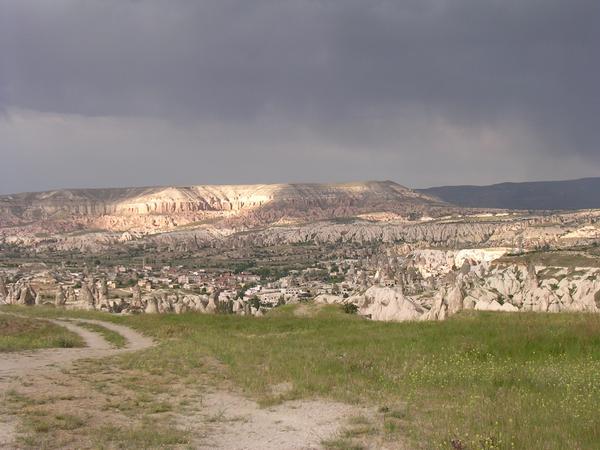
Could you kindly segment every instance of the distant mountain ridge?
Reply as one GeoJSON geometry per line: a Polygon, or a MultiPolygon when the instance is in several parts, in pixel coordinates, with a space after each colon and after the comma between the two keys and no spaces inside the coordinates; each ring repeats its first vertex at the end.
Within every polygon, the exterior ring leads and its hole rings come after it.
{"type": "Polygon", "coordinates": [[[436,197],[445,202],[464,207],[536,210],[564,210],[593,209],[600,208],[600,177],[573,180],[557,181],[523,182],[512,183],[508,182],[484,186],[463,185],[434,187],[425,189],[417,189],[417,191],[427,195],[436,197]]]}
{"type": "Polygon", "coordinates": [[[128,229],[133,226],[161,230],[184,224],[213,220],[238,221],[248,226],[267,225],[286,219],[313,220],[343,217],[376,212],[387,212],[405,216],[438,214],[455,207],[390,181],[369,181],[365,182],[331,184],[315,183],[237,185],[205,185],[96,189],[68,189],[0,196],[0,226],[24,225],[29,223],[42,224],[50,222],[73,223],[105,229],[128,229]]]}

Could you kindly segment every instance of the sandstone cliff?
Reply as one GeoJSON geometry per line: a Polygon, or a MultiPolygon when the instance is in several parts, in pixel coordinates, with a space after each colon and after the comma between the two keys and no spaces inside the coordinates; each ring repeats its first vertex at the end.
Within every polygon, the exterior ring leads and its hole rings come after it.
{"type": "Polygon", "coordinates": [[[449,205],[391,182],[366,182],[362,183],[332,184],[215,185],[209,186],[90,189],[74,189],[0,196],[0,226],[20,226],[35,221],[38,227],[44,225],[50,229],[73,226],[123,231],[133,229],[163,231],[194,222],[227,220],[240,226],[252,226],[269,224],[285,217],[307,220],[338,217],[364,213],[394,212],[408,215],[413,214],[433,213],[437,210],[449,209],[449,205]]]}

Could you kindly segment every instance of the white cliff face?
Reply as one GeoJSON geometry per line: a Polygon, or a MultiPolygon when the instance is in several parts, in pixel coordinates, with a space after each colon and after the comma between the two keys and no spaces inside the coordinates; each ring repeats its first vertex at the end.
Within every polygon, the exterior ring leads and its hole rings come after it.
{"type": "Polygon", "coordinates": [[[392,182],[366,182],[339,184],[280,184],[258,185],[202,185],[182,187],[164,187],[64,190],[0,196],[0,226],[5,223],[11,225],[34,220],[41,222],[52,222],[59,218],[63,220],[76,220],[78,224],[113,226],[105,229],[126,231],[148,221],[143,216],[167,216],[179,224],[186,219],[223,218],[246,216],[245,220],[263,223],[278,220],[285,216],[300,216],[310,209],[315,217],[337,216],[341,213],[399,213],[438,207],[451,208],[445,203],[392,182]],[[101,223],[94,220],[102,216],[108,219],[101,223]]]}
{"type": "Polygon", "coordinates": [[[259,207],[273,200],[275,194],[278,189],[278,185],[241,185],[237,186],[203,186],[181,187],[169,187],[152,191],[114,204],[114,210],[115,214],[132,215],[163,214],[173,214],[203,211],[239,211],[259,207]]]}
{"type": "Polygon", "coordinates": [[[454,259],[454,263],[455,267],[460,268],[464,263],[466,261],[470,263],[475,262],[476,264],[487,263],[491,262],[509,253],[512,249],[504,247],[502,248],[491,248],[469,249],[465,249],[455,252],[454,259]]]}

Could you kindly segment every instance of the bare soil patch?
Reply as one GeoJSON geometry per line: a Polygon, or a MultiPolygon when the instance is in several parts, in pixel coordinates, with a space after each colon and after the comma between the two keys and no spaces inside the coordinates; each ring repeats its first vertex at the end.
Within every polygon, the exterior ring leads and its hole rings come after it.
{"type": "Polygon", "coordinates": [[[335,436],[351,418],[363,412],[362,408],[340,403],[320,400],[296,400],[265,408],[261,408],[258,403],[231,392],[217,390],[204,393],[196,402],[191,414],[179,418],[181,426],[191,431],[193,438],[193,447],[201,449],[262,450],[295,449],[322,449],[322,442],[335,436]]]}

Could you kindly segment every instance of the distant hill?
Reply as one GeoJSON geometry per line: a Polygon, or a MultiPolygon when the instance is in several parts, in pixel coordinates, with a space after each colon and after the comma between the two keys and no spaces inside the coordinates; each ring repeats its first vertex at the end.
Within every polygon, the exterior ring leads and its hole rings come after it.
{"type": "Polygon", "coordinates": [[[245,185],[211,185],[92,189],[69,189],[32,193],[24,193],[0,196],[0,227],[30,224],[41,226],[57,221],[61,227],[72,225],[85,228],[116,229],[143,228],[147,230],[159,231],[190,223],[223,220],[243,222],[246,226],[269,225],[280,220],[293,219],[303,221],[349,217],[367,213],[394,213],[408,217],[433,216],[446,214],[458,208],[390,181],[369,181],[356,183],[322,184],[312,183],[245,185]]]}
{"type": "Polygon", "coordinates": [[[421,193],[436,197],[446,202],[466,207],[514,209],[527,209],[568,210],[600,208],[600,177],[574,180],[512,183],[503,183],[485,186],[474,186],[468,185],[435,187],[417,190],[421,193]]]}

